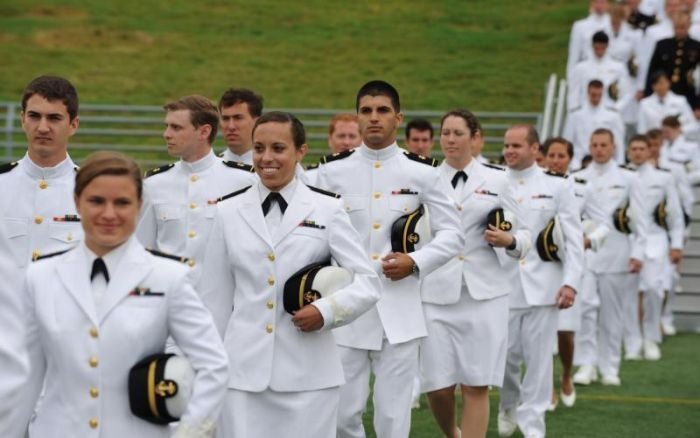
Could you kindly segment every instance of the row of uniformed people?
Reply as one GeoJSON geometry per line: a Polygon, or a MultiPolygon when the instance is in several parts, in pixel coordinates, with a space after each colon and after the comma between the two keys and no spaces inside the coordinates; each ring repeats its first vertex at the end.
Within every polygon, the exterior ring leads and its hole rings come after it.
{"type": "Polygon", "coordinates": [[[685,98],[694,94],[692,74],[697,64],[697,51],[700,43],[687,38],[688,15],[677,11],[677,5],[668,15],[677,21],[675,38],[670,18],[646,30],[633,28],[624,20],[630,12],[627,7],[619,4],[613,5],[608,16],[606,2],[592,2],[592,11],[590,16],[575,23],[572,29],[567,75],[569,92],[567,101],[569,110],[564,136],[574,143],[576,153],[572,168],[578,168],[590,135],[596,128],[607,128],[613,131],[618,142],[618,162],[624,162],[624,139],[634,132],[642,134],[653,128],[660,128],[662,119],[667,116],[679,117],[686,135],[697,133],[698,125],[693,110],[694,99],[685,98]],[[598,82],[602,92],[597,99],[590,96],[590,85],[593,81],[598,82]],[[662,42],[654,53],[654,46],[661,37],[655,36],[663,26],[665,30],[662,42]]]}
{"type": "MultiPolygon", "coordinates": [[[[31,256],[12,258],[2,273],[18,281],[5,283],[2,291],[7,300],[5,324],[9,338],[1,355],[6,372],[0,421],[1,435],[22,437],[43,385],[45,391],[30,425],[30,436],[45,436],[56,430],[88,436],[145,436],[170,434],[167,428],[159,428],[130,414],[141,415],[157,423],[167,422],[171,404],[184,402],[167,400],[179,391],[168,378],[169,369],[160,358],[141,364],[133,381],[128,369],[145,355],[163,351],[166,337],[171,336],[194,368],[194,383],[179,388],[184,393],[193,390],[190,402],[182,408],[177,436],[212,436],[226,386],[227,368],[226,351],[211,319],[191,285],[194,270],[152,256],[133,236],[142,200],[141,174],[133,161],[113,153],[94,154],[77,174],[67,154],[67,141],[78,126],[76,91],[63,78],[39,77],[26,88],[22,116],[29,143],[27,158],[4,167],[7,186],[26,195],[54,187],[53,200],[63,202],[34,204],[23,198],[14,205],[4,204],[3,229],[9,239],[25,235],[17,231],[32,218],[37,226],[43,222],[36,209],[43,207],[72,244],[54,248],[64,250],[43,257],[29,270],[22,290],[23,270],[31,256]],[[30,174],[36,162],[43,164],[40,175],[30,174]],[[67,214],[57,215],[54,210],[72,205],[67,214]],[[69,163],[70,177],[61,172],[69,163]],[[68,406],[59,400],[72,400],[68,406]]],[[[299,437],[311,429],[298,412],[329,410],[313,435],[328,436],[335,431],[333,391],[322,390],[343,381],[330,328],[351,321],[377,300],[379,292],[376,276],[365,260],[344,209],[331,195],[313,192],[296,180],[295,170],[305,151],[303,128],[293,116],[272,114],[260,122],[264,145],[255,192],[283,189],[291,208],[284,219],[287,202],[279,199],[277,215],[266,212],[265,201],[254,210],[271,218],[267,233],[256,216],[251,224],[267,239],[261,242],[268,261],[282,279],[266,278],[270,297],[264,307],[271,322],[250,331],[264,333],[276,341],[290,333],[309,349],[303,351],[283,340],[275,351],[277,378],[284,389],[311,387],[331,396],[317,397],[313,394],[299,396],[307,401],[290,410],[290,423],[276,425],[289,432],[293,420],[299,437]],[[331,257],[354,273],[354,281],[331,298],[319,300],[292,316],[299,332],[289,328],[291,316],[285,313],[280,287],[289,270],[331,257]],[[289,375],[290,363],[298,363],[301,357],[309,362],[289,375]],[[282,353],[287,347],[294,357],[285,362],[282,353]]],[[[268,436],[254,431],[260,424],[247,425],[248,416],[244,414],[236,436],[268,436]]],[[[292,396],[261,398],[278,416],[280,402],[300,402],[292,396]]],[[[221,309],[212,306],[207,282],[198,285],[216,317],[221,309]]],[[[257,267],[250,254],[239,253],[249,270],[257,267]]],[[[168,123],[179,130],[189,125],[186,117],[168,123]]],[[[240,301],[235,307],[252,316],[251,308],[240,301]]],[[[248,372],[265,371],[255,359],[248,372]]],[[[270,427],[269,416],[259,412],[260,423],[270,427]]],[[[210,131],[195,129],[201,138],[209,138],[210,131]]],[[[192,139],[182,142],[173,146],[192,147],[192,139]]],[[[234,296],[232,289],[212,291],[218,293],[234,296]]],[[[238,271],[235,279],[241,284],[245,276],[238,271]]],[[[205,279],[224,278],[223,271],[205,279]]],[[[241,337],[246,347],[255,341],[241,337]]],[[[224,427],[222,436],[232,436],[224,427]]],[[[248,293],[256,288],[242,288],[248,293]]]]}

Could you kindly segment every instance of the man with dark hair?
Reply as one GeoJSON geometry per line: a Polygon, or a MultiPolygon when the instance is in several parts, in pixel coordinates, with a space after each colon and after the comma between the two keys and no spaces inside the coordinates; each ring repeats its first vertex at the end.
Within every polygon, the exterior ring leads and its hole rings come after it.
{"type": "Polygon", "coordinates": [[[558,310],[571,307],[580,288],[583,263],[583,232],[572,181],[561,174],[544,170],[534,162],[540,147],[537,131],[530,125],[514,125],[505,132],[503,152],[508,168],[506,172],[507,181],[502,200],[504,208],[514,212],[519,220],[514,231],[529,230],[535,236],[540,233],[534,245],[536,249],[527,253],[520,261],[511,261],[518,265],[508,280],[512,287],[509,297],[508,348],[505,374],[499,406],[498,427],[500,436],[511,436],[517,426],[525,437],[545,437],[545,411],[551,400],[553,364],[552,357],[558,318],[558,310]],[[564,239],[555,246],[542,237],[541,230],[550,229],[553,236],[557,227],[564,239]],[[524,363],[526,372],[522,375],[521,367],[524,363]],[[555,225],[548,225],[556,220],[555,225]]]}
{"type": "Polygon", "coordinates": [[[608,128],[615,134],[617,150],[616,159],[619,163],[624,163],[623,138],[625,130],[623,121],[619,112],[612,108],[607,107],[603,104],[604,84],[600,81],[596,79],[589,82],[587,89],[587,101],[580,107],[570,112],[564,127],[563,136],[574,144],[574,154],[571,164],[573,170],[580,167],[582,158],[586,155],[591,134],[596,128],[608,128]]]}
{"type": "Polygon", "coordinates": [[[378,438],[407,438],[410,430],[411,394],[417,372],[419,339],[427,335],[420,294],[420,279],[455,256],[461,247],[463,240],[459,231],[459,218],[441,183],[436,160],[401,150],[396,143],[396,131],[402,119],[398,93],[393,86],[383,81],[371,81],[364,85],[357,94],[356,105],[363,144],[353,150],[323,157],[318,173],[318,186],[341,195],[353,225],[360,235],[366,255],[382,279],[383,296],[374,308],[350,324],[335,330],[334,335],[343,361],[346,383],[341,389],[338,424],[338,437],[365,437],[362,419],[369,393],[370,371],[374,373],[374,425],[378,438]],[[428,205],[433,238],[412,231],[409,243],[391,231],[395,225],[410,217],[417,219],[422,204],[428,205]]]}
{"type": "Polygon", "coordinates": [[[219,101],[218,107],[220,115],[220,126],[227,148],[220,155],[224,160],[252,164],[252,130],[256,119],[262,115],[263,107],[263,97],[248,89],[238,88],[231,88],[224,93],[219,101]]]}
{"type": "Polygon", "coordinates": [[[421,118],[415,118],[407,123],[405,130],[405,137],[406,149],[416,154],[424,156],[430,156],[431,149],[433,144],[434,132],[432,125],[428,120],[421,118]]]}
{"type": "Polygon", "coordinates": [[[685,97],[675,94],[671,89],[671,83],[667,73],[663,71],[658,71],[651,74],[651,81],[653,94],[644,98],[640,101],[637,128],[638,133],[643,134],[651,129],[660,129],[662,120],[665,116],[675,116],[679,119],[684,131],[686,134],[697,130],[697,123],[692,110],[685,97]]]}
{"type": "Polygon", "coordinates": [[[0,276],[3,280],[0,286],[0,327],[5,335],[0,343],[0,364],[6,377],[0,396],[0,436],[24,436],[28,418],[20,418],[23,412],[32,412],[31,402],[20,391],[22,373],[28,370],[24,362],[22,338],[23,325],[18,319],[20,312],[17,301],[24,277],[24,273],[30,262],[45,254],[71,249],[81,240],[83,235],[73,198],[73,188],[77,167],[68,154],[69,139],[75,134],[79,125],[77,92],[72,84],[64,78],[51,76],[40,76],[31,81],[23,91],[21,121],[29,146],[23,158],[0,166],[0,183],[5,192],[0,199],[0,211],[2,223],[0,227],[0,276]]]}
{"type": "Polygon", "coordinates": [[[136,234],[144,246],[168,253],[187,257],[191,266],[197,266],[203,255],[216,206],[217,198],[255,182],[252,166],[239,162],[228,161],[217,158],[212,151],[212,144],[216,136],[219,120],[216,106],[208,98],[195,95],[181,98],[164,106],[166,111],[164,136],[170,156],[178,157],[180,161],[148,171],[144,183],[144,202],[136,234]]]}

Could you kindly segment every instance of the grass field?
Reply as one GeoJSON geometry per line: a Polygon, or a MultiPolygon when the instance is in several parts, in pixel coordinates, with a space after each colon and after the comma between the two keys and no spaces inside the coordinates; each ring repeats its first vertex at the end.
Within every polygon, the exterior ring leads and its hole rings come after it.
{"type": "MultiPolygon", "coordinates": [[[[566,408],[560,405],[555,412],[547,414],[547,437],[588,438],[700,438],[700,376],[698,365],[700,361],[700,334],[682,334],[666,340],[662,347],[664,357],[658,362],[639,361],[635,362],[623,361],[620,376],[624,385],[620,387],[604,387],[598,384],[587,387],[577,387],[578,398],[574,408],[566,408]]],[[[440,438],[441,436],[423,397],[420,409],[413,411],[411,438],[440,438]]],[[[491,394],[491,414],[488,437],[498,437],[496,422],[498,403],[498,393],[494,390],[491,394]]],[[[369,413],[364,417],[369,437],[376,436],[370,429],[371,417],[369,413]]],[[[556,374],[560,370],[557,361],[556,374]]],[[[519,431],[513,437],[520,437],[519,431]]]]}
{"type": "Polygon", "coordinates": [[[540,111],[544,86],[548,73],[564,71],[569,29],[573,20],[586,14],[587,1],[550,0],[403,1],[399,0],[339,2],[312,0],[301,2],[266,0],[251,2],[214,0],[192,1],[175,0],[167,1],[3,0],[0,4],[0,100],[16,100],[29,79],[44,72],[64,75],[76,83],[83,102],[102,103],[159,104],[181,95],[197,93],[216,99],[224,89],[234,85],[255,88],[266,97],[266,107],[291,107],[352,108],[356,88],[369,79],[383,78],[397,85],[402,94],[404,108],[443,110],[462,105],[476,110],[540,111]]]}

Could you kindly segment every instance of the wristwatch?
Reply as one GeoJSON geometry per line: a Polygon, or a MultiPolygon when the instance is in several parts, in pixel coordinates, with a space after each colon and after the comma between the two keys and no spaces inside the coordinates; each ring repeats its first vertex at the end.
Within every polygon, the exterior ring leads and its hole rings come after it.
{"type": "Polygon", "coordinates": [[[418,265],[417,265],[414,260],[412,268],[412,274],[419,276],[419,272],[420,273],[418,265]]]}

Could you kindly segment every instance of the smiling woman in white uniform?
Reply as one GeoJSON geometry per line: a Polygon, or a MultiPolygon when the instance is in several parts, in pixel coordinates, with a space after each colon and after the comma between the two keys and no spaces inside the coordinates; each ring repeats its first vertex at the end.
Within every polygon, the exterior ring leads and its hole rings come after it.
{"type": "MultiPolygon", "coordinates": [[[[499,195],[506,182],[505,170],[495,166],[480,163],[473,159],[471,145],[480,134],[479,122],[473,114],[465,110],[453,110],[444,115],[441,122],[440,142],[445,158],[439,169],[442,182],[459,212],[465,244],[460,253],[443,267],[425,277],[422,289],[428,335],[421,343],[421,359],[423,383],[434,417],[446,437],[485,437],[489,415],[488,385],[502,386],[507,348],[509,286],[506,273],[497,256],[498,247],[508,247],[508,255],[519,257],[524,247],[529,247],[529,234],[526,230],[514,237],[509,232],[486,225],[489,212],[501,206],[499,195]],[[461,433],[455,427],[454,387],[460,384],[463,401],[461,433]]],[[[515,269],[516,263],[509,263],[509,269],[515,269]]]]}
{"type": "Polygon", "coordinates": [[[253,159],[259,182],[229,195],[219,202],[198,288],[206,305],[212,312],[229,356],[231,375],[218,433],[221,438],[283,437],[327,438],[335,435],[340,386],[345,382],[339,353],[331,329],[349,323],[374,305],[379,298],[380,284],[360,245],[360,240],[338,196],[306,185],[295,176],[295,169],[307,150],[303,124],[290,113],[270,112],[260,117],[253,128],[253,159]],[[290,314],[285,309],[283,295],[285,283],[293,274],[312,263],[330,260],[353,273],[352,282],[332,295],[318,299],[290,314]]]}
{"type": "Polygon", "coordinates": [[[187,278],[189,267],[178,261],[153,255],[142,247],[133,235],[141,204],[142,184],[139,168],[133,160],[115,152],[98,152],[87,158],[76,176],[74,196],[85,237],[83,243],[70,251],[46,257],[30,266],[26,275],[24,296],[31,371],[27,388],[37,399],[43,383],[45,392],[29,430],[29,437],[70,436],[112,438],[168,437],[173,433],[169,427],[146,422],[131,413],[129,401],[129,372],[132,366],[147,356],[162,352],[168,336],[172,336],[190,362],[195,373],[191,398],[175,433],[177,437],[212,437],[223,397],[227,372],[227,361],[210,313],[204,307],[187,278]]]}

